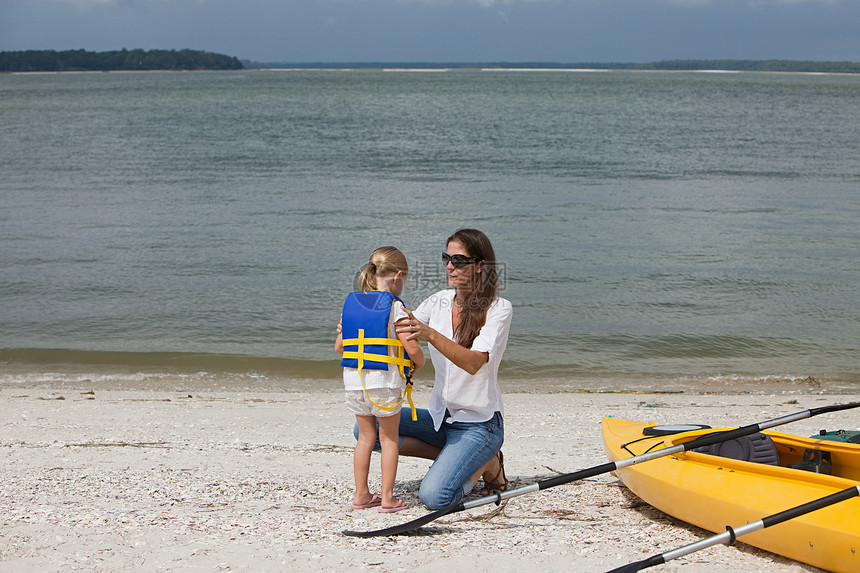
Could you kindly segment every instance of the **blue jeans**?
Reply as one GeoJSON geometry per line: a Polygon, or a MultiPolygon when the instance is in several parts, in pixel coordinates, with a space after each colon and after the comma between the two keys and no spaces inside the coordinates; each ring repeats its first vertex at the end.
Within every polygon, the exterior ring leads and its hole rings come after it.
{"type": "Polygon", "coordinates": [[[471,477],[494,457],[501,449],[504,439],[504,426],[502,417],[498,412],[489,421],[473,423],[468,422],[443,423],[438,432],[435,430],[431,416],[426,409],[417,409],[417,422],[412,421],[410,408],[404,408],[401,412],[399,428],[400,437],[411,437],[442,449],[422,481],[419,492],[419,497],[422,503],[431,509],[441,509],[458,502],[472,489],[471,477]]]}

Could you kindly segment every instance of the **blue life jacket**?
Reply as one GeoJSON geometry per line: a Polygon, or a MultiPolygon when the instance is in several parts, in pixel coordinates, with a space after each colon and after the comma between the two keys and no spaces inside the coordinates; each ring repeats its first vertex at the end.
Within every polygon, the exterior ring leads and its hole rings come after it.
{"type": "Polygon", "coordinates": [[[412,410],[412,420],[417,421],[417,413],[412,400],[411,393],[413,386],[411,377],[412,363],[399,339],[389,338],[388,328],[394,300],[403,302],[390,292],[380,291],[359,292],[351,292],[347,297],[343,307],[341,328],[343,347],[343,358],[340,366],[358,369],[359,376],[366,399],[375,406],[383,410],[393,410],[406,398],[412,410]],[[362,370],[389,370],[389,364],[396,366],[406,382],[405,394],[397,404],[388,407],[377,404],[367,395],[361,373],[362,370]],[[396,347],[396,356],[390,356],[389,347],[396,347]]]}
{"type": "Polygon", "coordinates": [[[388,328],[394,300],[403,302],[390,292],[380,291],[358,292],[349,293],[343,307],[342,318],[343,358],[341,362],[342,367],[356,368],[360,370],[389,370],[389,364],[397,365],[403,377],[408,379],[412,364],[401,343],[397,338],[389,338],[388,328]],[[396,348],[395,356],[390,356],[389,347],[396,348]]]}

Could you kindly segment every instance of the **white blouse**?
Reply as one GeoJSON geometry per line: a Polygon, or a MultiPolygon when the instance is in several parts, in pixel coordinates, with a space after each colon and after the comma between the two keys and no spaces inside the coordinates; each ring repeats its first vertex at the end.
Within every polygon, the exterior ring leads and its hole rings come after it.
{"type": "MultiPolygon", "coordinates": [[[[498,371],[508,339],[513,310],[510,302],[499,297],[489,307],[485,324],[471,346],[471,350],[489,353],[489,359],[476,374],[472,375],[455,365],[430,344],[429,349],[435,372],[435,382],[428,409],[434,421],[434,425],[437,431],[443,422],[482,422],[491,419],[495,412],[504,412],[498,378],[498,371]],[[446,411],[451,415],[445,420],[446,411]]],[[[446,289],[428,297],[414,312],[415,317],[448,338],[454,340],[452,307],[456,290],[446,289]]]]}

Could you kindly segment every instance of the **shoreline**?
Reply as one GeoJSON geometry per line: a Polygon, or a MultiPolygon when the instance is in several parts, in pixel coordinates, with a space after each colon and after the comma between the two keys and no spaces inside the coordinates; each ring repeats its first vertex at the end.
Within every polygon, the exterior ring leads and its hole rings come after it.
{"type": "MultiPolygon", "coordinates": [[[[168,390],[172,389],[277,392],[329,390],[336,391],[341,388],[341,369],[336,361],[285,361],[239,356],[198,356],[182,361],[187,355],[177,353],[172,363],[159,358],[152,362],[142,359],[123,362],[115,359],[96,362],[28,362],[0,353],[0,388],[51,388],[121,390],[168,390]]],[[[761,374],[757,375],[733,373],[705,375],[626,373],[583,374],[560,368],[539,370],[534,375],[526,377],[521,372],[500,370],[500,383],[503,394],[532,393],[559,394],[649,393],[702,394],[786,394],[809,393],[834,395],[860,393],[860,378],[856,375],[823,374],[819,375],[761,374]]],[[[432,366],[428,365],[414,380],[416,395],[431,393],[433,382],[432,366]]]]}
{"type": "MultiPolygon", "coordinates": [[[[78,391],[209,392],[255,392],[263,394],[320,392],[341,395],[343,382],[338,378],[309,378],[274,376],[243,373],[207,373],[183,374],[158,372],[108,373],[82,372],[78,374],[51,372],[29,373],[25,376],[11,375],[0,370],[0,391],[22,391],[33,389],[73,392],[78,391]]],[[[501,384],[503,395],[637,395],[641,394],[697,396],[746,395],[766,395],[780,397],[800,395],[840,396],[860,394],[860,387],[849,382],[821,381],[815,378],[794,379],[786,377],[767,376],[758,378],[705,378],[667,379],[594,378],[574,377],[558,379],[533,380],[502,379],[501,384]]],[[[417,404],[427,400],[432,390],[432,380],[416,380],[414,384],[413,397],[417,404]]]]}
{"type": "MultiPolygon", "coordinates": [[[[645,506],[615,478],[608,474],[512,499],[445,517],[410,535],[365,539],[342,536],[343,529],[367,530],[402,523],[429,513],[417,499],[417,487],[430,462],[401,457],[395,493],[411,505],[407,510],[389,515],[349,509],[352,492],[352,418],[343,405],[341,389],[287,390],[249,388],[204,388],[114,389],[65,385],[14,386],[0,386],[0,447],[4,451],[0,495],[0,563],[11,570],[50,571],[83,568],[94,571],[171,570],[321,570],[434,571],[438,569],[503,572],[523,569],[603,571],[699,540],[709,534],[645,506]]],[[[857,394],[834,395],[806,392],[784,394],[566,393],[505,393],[505,464],[513,488],[604,462],[599,422],[604,415],[666,423],[705,423],[719,428],[744,425],[819,406],[856,400],[857,394]]],[[[660,570],[708,573],[729,570],[806,573],[818,570],[742,544],[716,546],[664,564],[660,570]]],[[[821,429],[860,429],[860,414],[853,410],[792,423],[777,430],[811,436],[821,429]]],[[[378,489],[378,456],[374,456],[370,484],[378,489]]],[[[430,396],[421,390],[415,402],[422,407],[430,396]]]]}
{"type": "MultiPolygon", "coordinates": [[[[54,75],[121,74],[193,73],[198,72],[206,73],[289,72],[364,72],[403,73],[452,73],[463,72],[518,73],[606,73],[610,72],[623,73],[668,73],[672,74],[687,73],[720,74],[783,74],[821,76],[856,76],[860,71],[855,70],[797,69],[768,69],[764,67],[746,68],[716,67],[711,68],[693,67],[668,68],[654,67],[602,67],[574,64],[570,66],[530,66],[513,63],[499,67],[486,63],[464,64],[427,63],[424,67],[415,64],[400,67],[396,64],[388,64],[384,63],[360,65],[340,64],[302,64],[298,63],[294,65],[278,64],[268,67],[248,67],[237,69],[206,68],[202,69],[99,69],[65,70],[0,71],[0,74],[23,76],[54,75]]],[[[851,65],[859,65],[854,62],[847,62],[851,65]]],[[[832,62],[820,62],[826,64],[832,62]]]]}

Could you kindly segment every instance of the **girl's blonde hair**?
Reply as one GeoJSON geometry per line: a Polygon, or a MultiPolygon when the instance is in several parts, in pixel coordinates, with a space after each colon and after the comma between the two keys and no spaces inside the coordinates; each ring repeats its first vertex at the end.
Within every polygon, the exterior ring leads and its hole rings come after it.
{"type": "Polygon", "coordinates": [[[408,266],[406,258],[400,250],[392,246],[379,247],[371,254],[368,264],[361,272],[357,280],[358,289],[365,292],[378,290],[377,277],[384,276],[398,271],[402,271],[404,275],[408,274],[408,266]]]}

